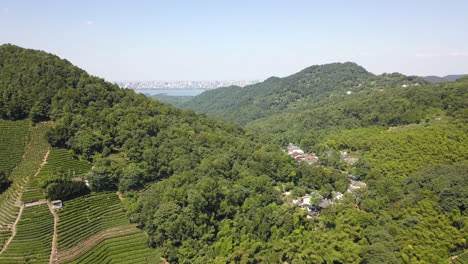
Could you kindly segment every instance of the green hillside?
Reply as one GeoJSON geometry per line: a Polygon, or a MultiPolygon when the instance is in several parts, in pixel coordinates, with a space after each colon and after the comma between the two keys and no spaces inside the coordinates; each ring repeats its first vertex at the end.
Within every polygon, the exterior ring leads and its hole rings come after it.
{"type": "Polygon", "coordinates": [[[284,144],[293,141],[310,147],[323,141],[325,136],[331,131],[376,126],[387,128],[393,126],[412,124],[422,124],[446,116],[455,120],[466,120],[467,94],[468,81],[462,78],[459,82],[435,84],[407,87],[398,87],[376,91],[369,91],[347,96],[331,98],[321,103],[306,105],[300,108],[289,109],[281,113],[249,123],[249,127],[260,133],[271,133],[284,144]]]}
{"type": "MultiPolygon", "coordinates": [[[[187,203],[179,205],[194,211],[191,221],[204,228],[207,236],[216,234],[220,219],[234,216],[237,207],[249,198],[263,194],[262,203],[279,202],[277,195],[273,189],[265,188],[253,189],[247,182],[258,181],[258,186],[273,186],[278,181],[290,181],[303,170],[291,159],[284,155],[278,146],[263,143],[239,126],[207,118],[157,102],[89,75],[64,60],[44,52],[23,49],[12,45],[2,45],[0,49],[0,56],[3,67],[0,74],[2,86],[1,117],[11,119],[30,117],[34,121],[52,119],[56,125],[46,134],[52,146],[71,149],[83,159],[93,161],[95,167],[88,178],[93,191],[118,190],[122,191],[137,190],[152,182],[171,177],[190,175],[191,179],[185,183],[196,186],[198,182],[221,182],[214,185],[216,193],[226,190],[236,182],[244,182],[243,194],[234,200],[223,200],[224,195],[212,200],[202,208],[193,208],[187,203]],[[117,152],[122,153],[128,162],[116,163],[106,157],[117,152]],[[24,82],[17,82],[18,74],[23,75],[24,82]]],[[[129,202],[129,215],[149,233],[152,241],[151,228],[135,210],[143,205],[136,206],[129,202]]],[[[185,239],[199,239],[203,234],[199,232],[184,235],[185,239]]],[[[163,255],[173,260],[178,258],[176,254],[163,251],[163,255]]],[[[70,183],[61,181],[56,183],[65,187],[70,183]]],[[[165,248],[160,245],[149,243],[154,247],[165,248]]],[[[139,199],[135,199],[136,204],[144,203],[139,199]]]]}
{"type": "MultiPolygon", "coordinates": [[[[451,83],[428,85],[418,78],[395,74],[375,76],[353,63],[313,66],[287,78],[271,78],[262,83],[244,88],[232,87],[207,92],[193,99],[206,113],[249,125],[245,127],[175,108],[93,77],[66,61],[44,52],[24,49],[11,45],[2,45],[0,49],[0,115],[3,119],[52,120],[54,125],[46,130],[49,144],[79,159],[64,159],[74,168],[80,168],[83,159],[93,164],[90,173],[86,174],[90,189],[81,181],[70,181],[65,171],[45,188],[48,194],[73,192],[75,188],[92,193],[75,198],[65,197],[63,209],[58,210],[58,261],[62,263],[153,263],[163,258],[172,263],[281,263],[360,264],[368,263],[407,264],[445,263],[467,249],[467,192],[467,78],[451,83]],[[328,198],[331,204],[314,215],[293,203],[307,193],[328,198]],[[313,165],[297,161],[284,153],[283,147],[290,141],[319,156],[313,165]],[[366,181],[367,187],[347,192],[352,179],[366,181]],[[333,199],[336,190],[344,194],[341,198],[333,199]]],[[[15,254],[28,255],[28,249],[14,246],[15,254]]],[[[36,232],[46,231],[51,217],[44,217],[43,227],[36,232]]]]}
{"type": "Polygon", "coordinates": [[[399,74],[385,74],[376,76],[368,72],[362,67],[354,63],[348,62],[312,66],[290,76],[282,78],[272,77],[260,83],[244,87],[228,87],[211,90],[197,96],[181,106],[206,114],[243,124],[291,109],[323,101],[331,97],[342,96],[348,93],[356,93],[396,86],[425,83],[425,81],[416,77],[409,77],[399,74]]]}
{"type": "Polygon", "coordinates": [[[148,95],[147,93],[146,96],[159,101],[165,103],[173,105],[177,107],[179,107],[183,106],[183,104],[191,100],[194,96],[172,96],[164,94],[148,95]]]}

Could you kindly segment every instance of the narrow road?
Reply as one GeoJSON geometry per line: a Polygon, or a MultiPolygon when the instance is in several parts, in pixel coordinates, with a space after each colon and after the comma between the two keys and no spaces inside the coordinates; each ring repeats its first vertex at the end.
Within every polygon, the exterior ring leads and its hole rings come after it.
{"type": "MultiPolygon", "coordinates": [[[[0,255],[7,250],[8,247],[11,242],[15,236],[17,232],[17,225],[19,221],[21,218],[25,206],[21,201],[21,195],[18,195],[18,200],[20,204],[20,209],[16,218],[16,219],[11,228],[12,233],[10,237],[5,243],[3,247],[0,252],[0,255]]],[[[39,173],[42,168],[47,162],[48,157],[50,153],[50,147],[49,147],[38,169],[34,175],[32,177],[36,177],[39,173]]],[[[27,177],[27,181],[31,180],[31,177],[27,177]]],[[[55,223],[55,215],[54,217],[54,223],[55,223]]],[[[54,228],[55,228],[55,224],[54,224],[54,228]]]]}
{"type": "Polygon", "coordinates": [[[8,246],[15,236],[17,232],[17,228],[16,228],[18,223],[20,219],[24,209],[24,205],[23,204],[20,208],[19,212],[15,221],[13,224],[11,229],[12,233],[10,237],[6,242],[3,247],[1,251],[0,252],[0,256],[8,247],[8,246]]]}
{"type": "MultiPolygon", "coordinates": [[[[43,166],[47,163],[48,157],[51,151],[50,147],[49,147],[43,158],[42,162],[39,167],[35,174],[34,174],[32,178],[35,178],[40,172],[43,166]]],[[[30,178],[29,179],[30,181],[30,178]]]]}
{"type": "Polygon", "coordinates": [[[53,237],[52,240],[51,253],[50,257],[49,264],[53,264],[58,263],[57,260],[57,227],[59,220],[58,214],[56,212],[53,207],[52,203],[49,200],[47,203],[50,211],[54,217],[53,237]]]}

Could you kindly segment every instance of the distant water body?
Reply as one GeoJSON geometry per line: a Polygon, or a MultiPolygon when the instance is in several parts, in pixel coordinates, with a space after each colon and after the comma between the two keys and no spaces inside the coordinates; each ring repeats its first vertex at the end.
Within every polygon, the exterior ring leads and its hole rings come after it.
{"type": "Polygon", "coordinates": [[[200,94],[205,91],[207,91],[207,89],[134,89],[134,91],[140,93],[153,95],[160,94],[164,94],[170,96],[195,96],[200,94]]]}

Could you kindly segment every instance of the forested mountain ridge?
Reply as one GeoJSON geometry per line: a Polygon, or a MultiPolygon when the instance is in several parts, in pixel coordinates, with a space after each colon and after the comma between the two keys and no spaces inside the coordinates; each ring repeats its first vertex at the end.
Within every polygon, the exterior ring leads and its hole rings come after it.
{"type": "Polygon", "coordinates": [[[263,82],[242,88],[234,86],[216,89],[202,93],[181,106],[183,107],[242,124],[245,124],[258,119],[279,113],[289,108],[301,107],[301,105],[320,102],[332,96],[404,85],[422,84],[427,82],[419,78],[412,76],[408,77],[400,74],[385,74],[377,76],[369,72],[362,67],[352,62],[346,62],[312,66],[290,76],[282,78],[272,77],[263,82]]]}
{"type": "Polygon", "coordinates": [[[92,160],[116,151],[123,152],[128,159],[137,162],[142,162],[148,167],[158,166],[158,177],[165,177],[175,172],[193,169],[190,163],[201,160],[207,155],[217,152],[224,146],[233,146],[235,140],[245,139],[246,148],[254,147],[256,144],[251,135],[239,126],[211,119],[195,114],[191,111],[183,111],[147,98],[128,89],[122,89],[99,78],[90,76],[84,71],[61,59],[48,53],[20,48],[12,45],[2,45],[0,49],[0,89],[1,94],[0,105],[0,116],[4,119],[23,119],[28,117],[36,122],[42,120],[55,120],[57,125],[47,134],[51,145],[70,148],[85,159],[92,160]],[[155,152],[151,148],[157,146],[163,146],[167,149],[155,152]],[[183,139],[193,138],[188,143],[177,142],[183,139]]]}
{"type": "MultiPolygon", "coordinates": [[[[94,164],[94,169],[87,175],[92,192],[119,191],[123,194],[127,216],[148,234],[148,245],[171,263],[307,263],[338,264],[409,263],[413,264],[446,263],[449,257],[462,253],[467,247],[467,176],[466,89],[465,80],[447,86],[433,87],[423,98],[425,86],[400,87],[415,80],[397,74],[385,76],[391,85],[383,90],[372,81],[374,77],[352,64],[344,65],[367,80],[360,86],[351,80],[353,92],[347,96],[348,87],[341,86],[339,94],[334,95],[325,89],[307,100],[296,101],[298,109],[318,108],[320,120],[308,119],[304,127],[286,126],[287,131],[272,131],[278,141],[292,139],[316,153],[321,159],[313,166],[297,162],[282,151],[279,144],[269,143],[248,129],[159,103],[91,76],[64,60],[44,52],[23,49],[12,45],[0,46],[0,115],[2,119],[54,120],[55,126],[47,132],[48,143],[67,149],[94,164]],[[291,199],[313,192],[332,199],[332,191],[344,192],[342,200],[313,217],[292,203],[291,199]],[[368,187],[357,194],[345,193],[351,176],[368,182],[368,187]],[[360,159],[353,166],[343,161],[339,154],[345,151],[360,159]],[[317,137],[310,135],[315,129],[322,130],[317,137]]],[[[250,128],[265,132],[271,129],[254,122],[250,128]]],[[[297,99],[302,90],[292,92],[291,102],[297,99]]],[[[272,78],[265,82],[277,83],[280,79],[272,78]]],[[[297,114],[291,107],[286,114],[297,114]]],[[[270,94],[266,85],[262,92],[270,94]]]]}
{"type": "Polygon", "coordinates": [[[291,141],[297,142],[310,147],[322,141],[324,136],[332,131],[375,126],[387,128],[395,126],[424,123],[440,116],[449,116],[464,120],[466,119],[467,99],[468,84],[465,77],[456,82],[432,84],[407,87],[396,87],[389,89],[383,89],[333,97],[318,103],[313,103],[286,110],[281,113],[251,122],[248,127],[260,133],[266,133],[273,134],[284,144],[291,141]]]}
{"type": "MultiPolygon", "coordinates": [[[[198,259],[212,261],[215,257],[210,253],[223,220],[248,217],[261,208],[281,204],[279,193],[274,187],[283,182],[294,182],[304,175],[317,178],[317,188],[322,180],[334,186],[337,181],[346,182],[346,178],[338,173],[324,174],[321,170],[313,171],[310,167],[301,166],[282,152],[280,147],[263,142],[239,126],[207,118],[188,111],[183,111],[147,98],[127,89],[122,89],[99,78],[93,77],[66,61],[45,52],[25,49],[12,45],[2,45],[0,49],[0,117],[4,119],[17,120],[28,118],[34,122],[52,119],[56,125],[46,133],[51,146],[70,149],[81,158],[93,162],[94,168],[88,178],[92,192],[118,191],[127,193],[128,215],[149,234],[150,245],[156,247],[161,255],[174,262],[185,262],[198,259]],[[141,197],[154,197],[150,199],[140,199],[139,194],[132,195],[132,190],[138,190],[145,186],[146,190],[141,197]],[[110,155],[117,155],[124,158],[124,162],[116,162],[110,155]],[[196,255],[186,250],[201,249],[196,255]],[[166,186],[163,192],[159,191],[160,186],[166,186]]],[[[59,180],[51,182],[45,187],[61,185],[67,188],[71,183],[59,179],[67,175],[57,175],[59,180]]],[[[285,215],[295,213],[290,210],[285,215]]]]}

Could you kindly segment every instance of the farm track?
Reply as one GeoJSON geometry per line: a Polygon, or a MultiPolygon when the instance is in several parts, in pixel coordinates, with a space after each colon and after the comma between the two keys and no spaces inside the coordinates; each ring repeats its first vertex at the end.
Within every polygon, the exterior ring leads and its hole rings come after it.
{"type": "Polygon", "coordinates": [[[47,122],[33,128],[33,133],[22,155],[18,156],[20,161],[13,169],[14,183],[9,190],[8,196],[2,197],[0,215],[1,224],[0,229],[5,231],[3,238],[4,244],[0,249],[0,263],[23,263],[31,260],[42,263],[57,264],[71,261],[75,263],[91,259],[91,263],[107,262],[116,260],[120,263],[155,263],[147,260],[152,254],[145,245],[143,233],[133,224],[121,221],[125,215],[122,211],[120,202],[125,198],[119,192],[117,196],[110,196],[99,202],[93,201],[94,197],[85,198],[93,205],[89,211],[89,217],[94,219],[95,224],[85,227],[95,231],[77,237],[84,240],[71,247],[61,250],[59,240],[61,234],[63,240],[71,246],[69,237],[81,232],[80,227],[75,227],[72,220],[67,221],[67,216],[61,214],[54,209],[51,203],[44,198],[44,194],[39,186],[40,180],[56,166],[64,166],[74,174],[81,175],[86,171],[90,169],[90,165],[74,160],[72,156],[64,150],[53,150],[44,138],[43,132],[54,123],[47,122]],[[74,231],[70,233],[59,234],[61,223],[71,223],[74,231]],[[129,250],[134,253],[131,257],[127,256],[129,250]],[[28,260],[28,255],[35,256],[28,260]],[[106,206],[100,207],[103,202],[106,206]],[[97,246],[99,251],[94,251],[97,246]]]}
{"type": "Polygon", "coordinates": [[[100,232],[77,244],[73,247],[59,252],[57,254],[56,262],[52,262],[54,263],[60,263],[74,260],[89,251],[97,245],[101,243],[105,240],[118,236],[138,232],[135,225],[128,225],[126,226],[120,226],[108,229],[100,232]]]}
{"type": "Polygon", "coordinates": [[[50,146],[45,154],[41,164],[40,164],[39,168],[35,174],[34,174],[33,178],[34,178],[38,175],[45,164],[46,164],[51,151],[50,146]]]}
{"type": "Polygon", "coordinates": [[[11,242],[15,236],[17,232],[17,225],[20,219],[24,209],[24,206],[21,206],[16,219],[11,228],[11,231],[12,233],[10,237],[5,243],[1,251],[0,250],[0,255],[6,250],[11,242]]]}
{"type": "MultiPolygon", "coordinates": [[[[10,237],[5,243],[3,247],[0,252],[0,255],[7,250],[8,247],[11,242],[15,236],[17,232],[17,225],[20,220],[25,207],[25,204],[20,204],[20,209],[18,213],[15,221],[11,227],[11,231],[12,233],[10,237]]],[[[41,164],[36,172],[32,177],[36,177],[39,173],[43,166],[47,163],[47,159],[50,153],[50,149],[49,147],[47,151],[45,154],[41,164]]],[[[44,203],[43,201],[39,201],[27,207],[41,204],[44,203]]],[[[31,177],[27,177],[26,183],[31,180],[31,177]]],[[[16,201],[21,201],[21,192],[18,198],[20,198],[16,201]]]]}
{"type": "Polygon", "coordinates": [[[57,227],[59,219],[58,215],[52,205],[51,202],[47,202],[48,206],[50,211],[54,217],[53,236],[52,240],[51,253],[50,257],[49,264],[54,264],[58,263],[57,254],[57,246],[58,248],[57,241],[57,227]]]}

